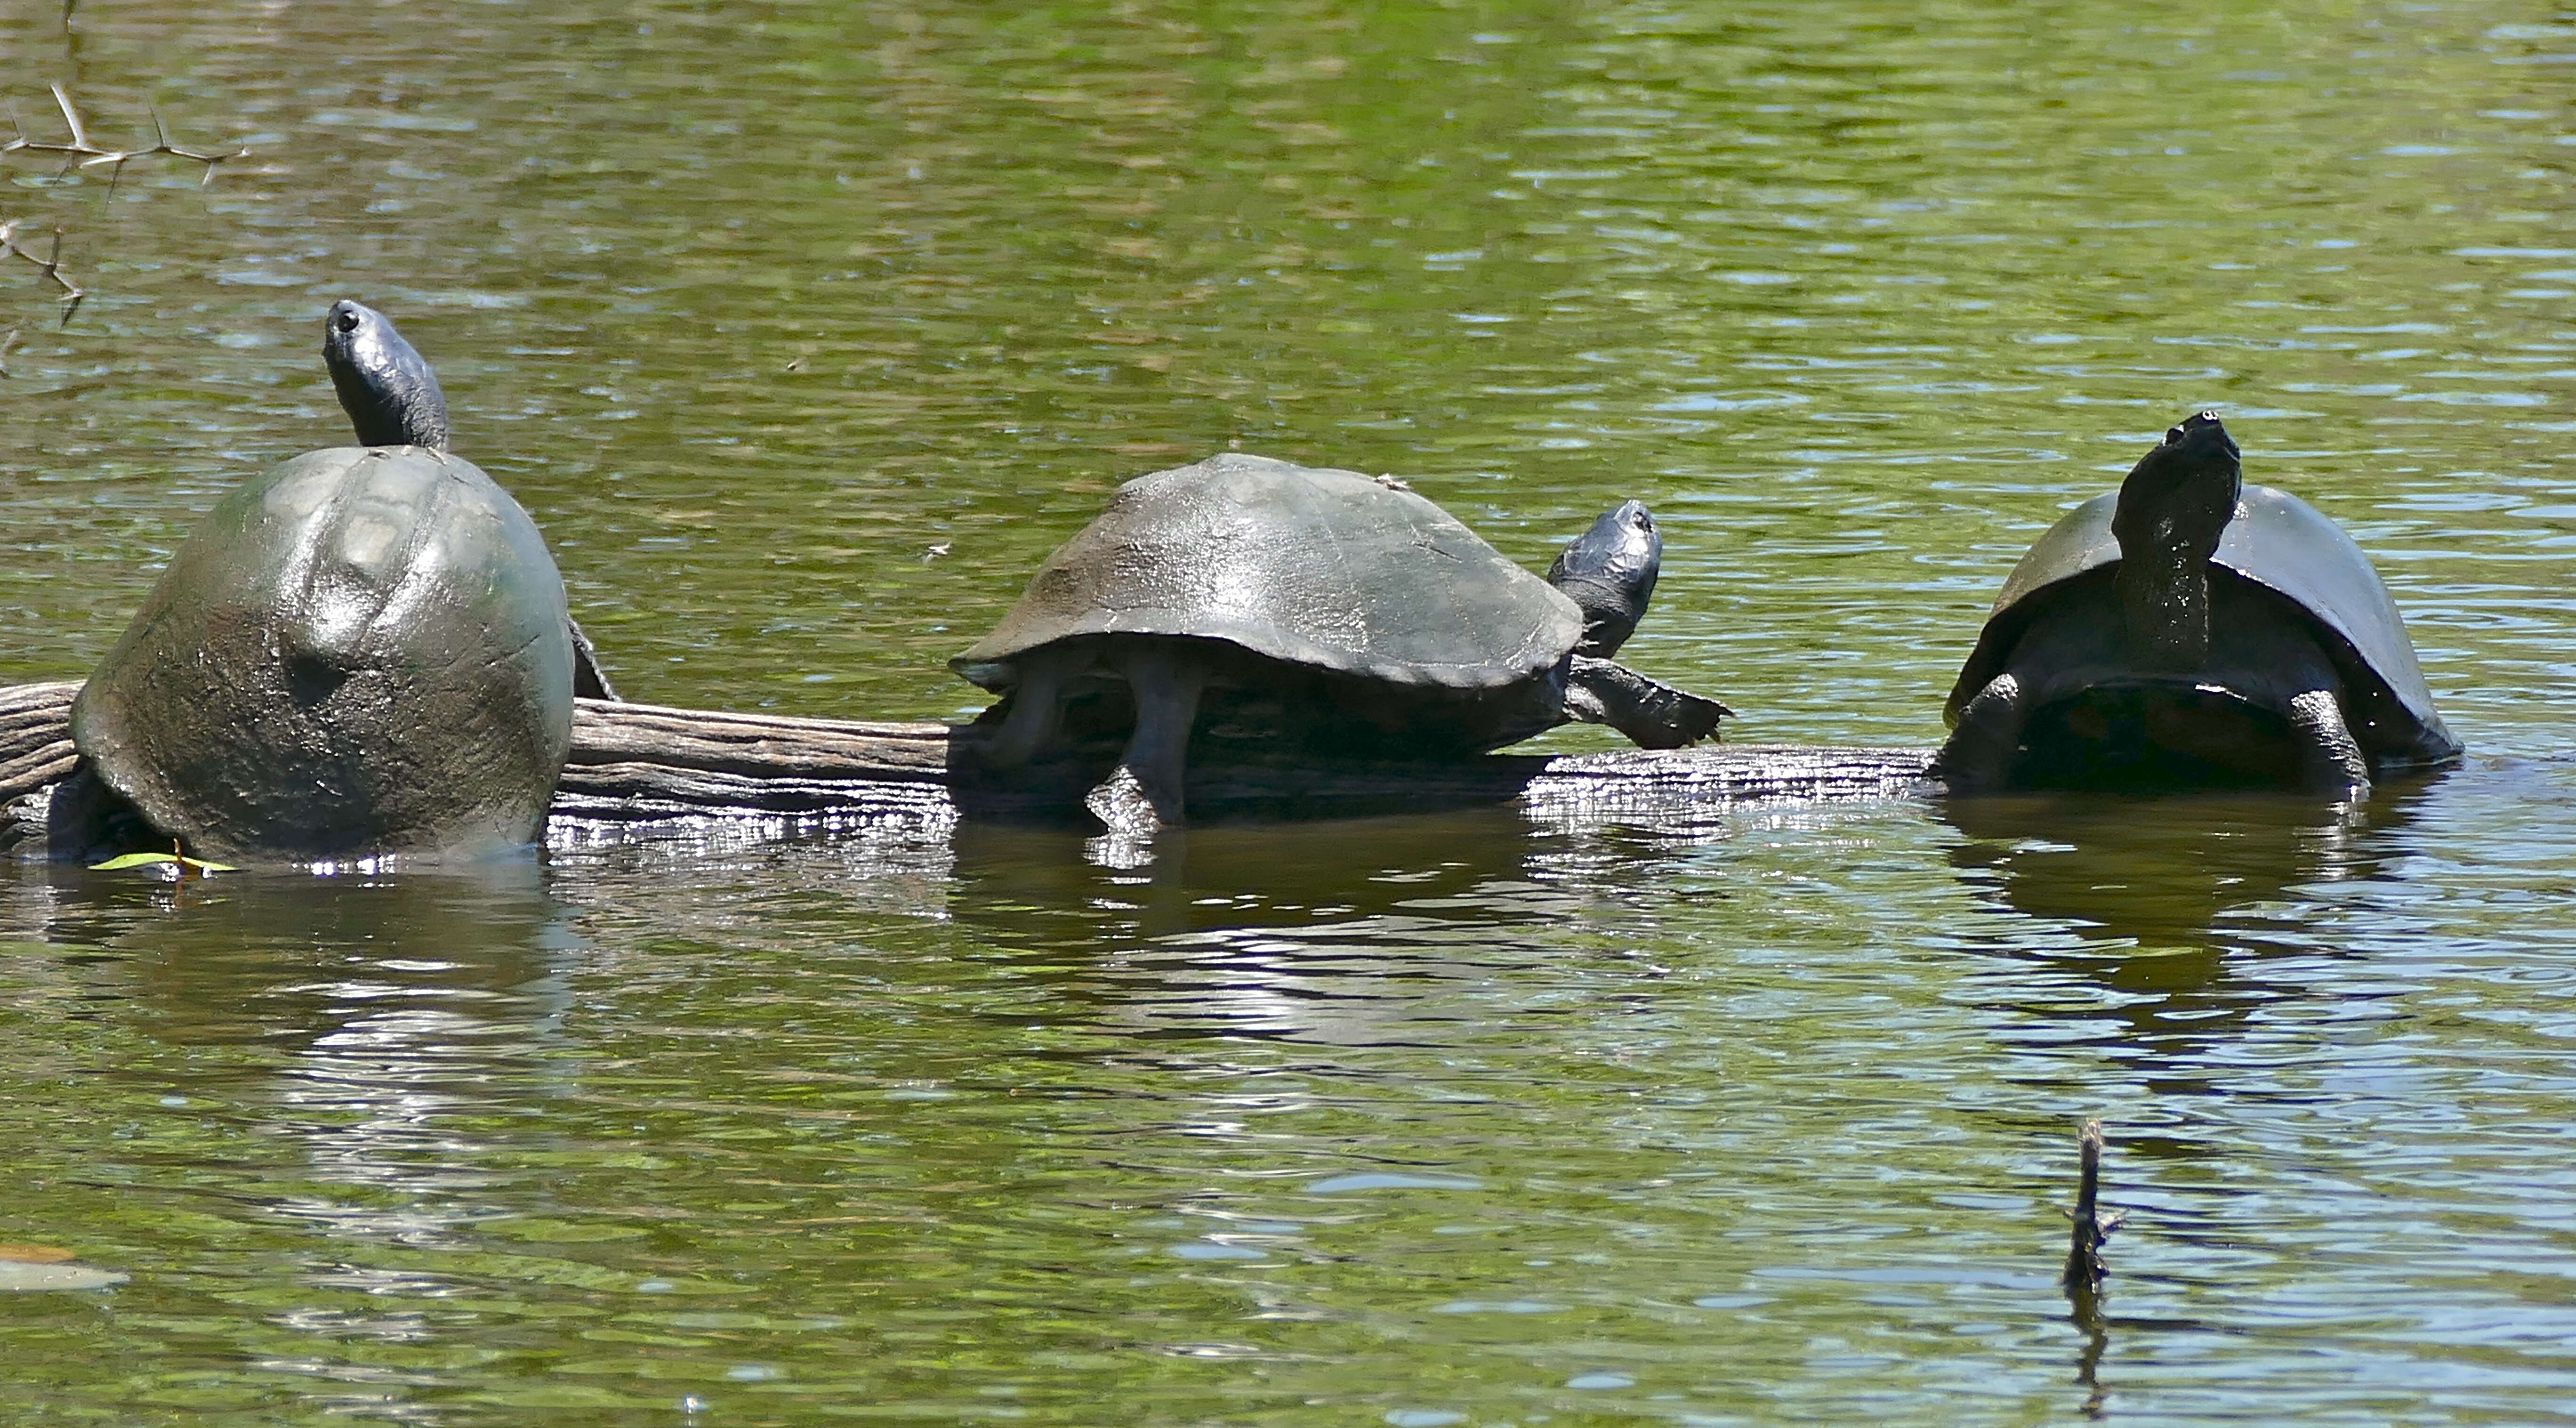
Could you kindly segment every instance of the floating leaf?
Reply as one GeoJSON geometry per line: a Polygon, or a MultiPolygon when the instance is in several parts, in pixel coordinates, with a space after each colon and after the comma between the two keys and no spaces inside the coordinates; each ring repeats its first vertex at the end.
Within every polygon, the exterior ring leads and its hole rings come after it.
{"type": "Polygon", "coordinates": [[[204,873],[237,871],[234,866],[172,853],[150,852],[138,852],[118,856],[91,866],[92,870],[124,870],[138,867],[171,865],[204,873]]]}

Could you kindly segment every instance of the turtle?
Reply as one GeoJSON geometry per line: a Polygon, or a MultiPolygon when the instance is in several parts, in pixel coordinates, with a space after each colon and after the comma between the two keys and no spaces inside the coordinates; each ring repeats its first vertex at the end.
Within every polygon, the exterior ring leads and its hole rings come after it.
{"type": "Polygon", "coordinates": [[[2347,532],[2289,492],[2242,481],[2240,450],[2215,413],[2191,414],[2140,460],[2117,491],[2089,499],[2044,533],[2011,573],[1945,704],[1952,731],[1932,767],[1953,794],[2037,787],[2277,785],[2349,802],[2366,796],[2374,779],[2456,762],[2462,747],[2438,714],[2397,608],[2368,559],[2347,532]]]}
{"type": "Polygon", "coordinates": [[[1436,505],[1395,479],[1232,452],[1125,482],[1099,517],[1050,555],[998,627],[950,663],[963,678],[1004,696],[979,722],[996,726],[980,754],[987,767],[1012,770],[1061,742],[1069,707],[1105,693],[1129,735],[1117,765],[1084,803],[1111,830],[1146,833],[1185,818],[1184,768],[1204,697],[1234,690],[1270,699],[1270,725],[1321,752],[1405,758],[1455,757],[1490,751],[1572,719],[1609,724],[1644,747],[1674,748],[1713,734],[1726,706],[1651,680],[1610,660],[1640,617],[1658,569],[1661,539],[1648,509],[1633,500],[1606,514],[1560,556],[1547,581],[1513,563],[1436,505]]]}
{"type": "Polygon", "coordinates": [[[577,656],[561,578],[531,518],[485,472],[442,449],[444,407],[429,369],[379,314],[343,301],[327,317],[325,357],[365,446],[328,448],[289,459],[225,496],[178,548],[138,614],[94,671],[72,707],[72,736],[89,772],[152,830],[201,856],[237,862],[476,857],[526,845],[538,832],[569,747],[577,656]]]}

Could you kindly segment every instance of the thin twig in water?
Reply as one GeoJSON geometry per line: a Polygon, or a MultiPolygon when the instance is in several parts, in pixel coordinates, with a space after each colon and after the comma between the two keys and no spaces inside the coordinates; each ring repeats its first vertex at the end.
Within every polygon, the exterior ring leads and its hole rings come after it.
{"type": "Polygon", "coordinates": [[[2104,1134],[2099,1120],[2087,1120],[2079,1133],[2080,1172],[2076,1205],[2067,1213],[2072,1223],[2071,1242],[2062,1278],[2075,1324],[2087,1337],[2078,1361],[2077,1381],[2089,1390],[2083,1410],[2088,1418],[2101,1416],[2107,1393],[2097,1374],[2108,1343],[2108,1319],[2104,1311],[2102,1288],[2108,1272],[2101,1255],[2102,1245],[2126,1217],[2117,1211],[2103,1216],[2098,1205],[2099,1170],[2104,1134]]]}
{"type": "Polygon", "coordinates": [[[2077,1201],[2069,1216],[2072,1221],[2071,1245],[2063,1276],[2070,1289],[2079,1284],[2098,1286],[2108,1273],[2100,1252],[2109,1235],[2123,1223],[2126,1215],[2116,1212],[2104,1217],[2098,1209],[2099,1164],[2104,1142],[2100,1120],[2087,1120],[2079,1134],[2080,1169],[2077,1201]]]}
{"type": "MultiPolygon", "coordinates": [[[[226,152],[199,151],[178,146],[157,109],[150,111],[156,142],[148,148],[108,148],[94,141],[81,113],[62,84],[49,86],[69,135],[68,141],[41,140],[29,136],[12,106],[10,118],[13,136],[0,144],[0,157],[20,152],[61,157],[61,174],[105,166],[112,196],[125,166],[134,160],[164,155],[203,165],[200,186],[210,181],[217,164],[249,155],[247,148],[226,152]]],[[[63,321],[67,324],[87,294],[63,272],[60,257],[64,230],[57,225],[47,255],[40,257],[20,241],[21,220],[0,220],[0,260],[15,258],[33,266],[59,289],[63,321]]],[[[67,3],[64,15],[68,26],[72,7],[67,3]]]]}
{"type": "Polygon", "coordinates": [[[63,172],[105,166],[109,169],[111,192],[125,165],[138,158],[166,155],[204,164],[200,185],[209,182],[217,164],[249,155],[246,148],[227,153],[200,152],[177,146],[156,108],[151,112],[157,143],[146,149],[109,149],[92,142],[83,119],[64,87],[56,83],[50,89],[71,136],[68,142],[39,141],[28,137],[13,115],[12,122],[20,130],[15,137],[0,146],[0,154],[21,151],[64,156],[63,172]]]}
{"type": "Polygon", "coordinates": [[[13,220],[0,220],[0,258],[14,257],[34,265],[43,277],[51,281],[60,289],[65,307],[63,316],[66,323],[87,294],[63,273],[59,258],[63,234],[60,228],[53,230],[53,240],[47,256],[40,258],[18,241],[19,224],[13,220]]]}

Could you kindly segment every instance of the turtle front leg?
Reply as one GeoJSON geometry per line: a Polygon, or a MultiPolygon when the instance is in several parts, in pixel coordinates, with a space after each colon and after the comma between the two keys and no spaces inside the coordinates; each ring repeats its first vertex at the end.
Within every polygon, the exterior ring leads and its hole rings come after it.
{"type": "Polygon", "coordinates": [[[2017,677],[2009,672],[1998,675],[1963,707],[1951,736],[1936,754],[1929,771],[1946,783],[1950,792],[1960,794],[1995,792],[2007,786],[2029,713],[2025,691],[2017,677]]]}
{"type": "Polygon", "coordinates": [[[2358,801],[2368,796],[2371,784],[2367,760],[2350,731],[2332,689],[2315,689],[2293,696],[2288,707],[2289,724],[2300,745],[2302,784],[2307,791],[2342,801],[2358,801]]]}
{"type": "Polygon", "coordinates": [[[1178,826],[1185,816],[1184,783],[1188,745],[1207,674],[1203,663],[1167,646],[1150,646],[1129,652],[1121,662],[1136,706],[1136,722],[1129,742],[1112,774],[1086,796],[1084,805],[1112,832],[1143,837],[1164,826],[1178,826]]]}
{"type": "Polygon", "coordinates": [[[1719,719],[1735,712],[1719,701],[1668,686],[1607,659],[1577,653],[1570,658],[1563,712],[1573,720],[1607,725],[1646,749],[1678,749],[1703,738],[1716,739],[1719,719]]]}

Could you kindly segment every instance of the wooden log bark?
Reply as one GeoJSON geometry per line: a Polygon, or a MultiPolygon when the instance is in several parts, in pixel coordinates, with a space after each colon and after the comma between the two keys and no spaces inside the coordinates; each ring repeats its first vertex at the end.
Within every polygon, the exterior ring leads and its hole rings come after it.
{"type": "MultiPolygon", "coordinates": [[[[903,815],[942,801],[968,817],[1052,821],[1074,820],[1081,794],[1104,775],[1117,750],[1105,744],[997,776],[975,757],[987,734],[979,726],[786,718],[587,701],[578,703],[573,747],[557,797],[557,812],[597,820],[734,809],[777,813],[856,809],[903,815]]],[[[1551,756],[1500,754],[1447,762],[1251,760],[1193,765],[1186,795],[1195,816],[1221,820],[1334,817],[1500,803],[1520,797],[1553,812],[1648,817],[1685,808],[1755,801],[1889,799],[1927,794],[1929,749],[1716,744],[1692,749],[1551,756]]]]}
{"type": "Polygon", "coordinates": [[[56,682],[17,686],[0,686],[0,806],[45,789],[69,775],[78,761],[69,732],[70,707],[81,686],[79,682],[56,682]]]}
{"type": "MultiPolygon", "coordinates": [[[[941,814],[1013,820],[1072,821],[1083,792],[1104,773],[1115,747],[1086,748],[1000,776],[982,768],[976,752],[987,734],[975,725],[810,719],[579,700],[571,752],[553,806],[560,818],[609,823],[708,815],[839,813],[911,818],[941,814]]],[[[1930,793],[1927,749],[1719,744],[1690,749],[1549,756],[1498,754],[1451,762],[1383,763],[1248,760],[1193,766],[1186,795],[1196,816],[1217,820],[1349,816],[1524,801],[1536,816],[1656,821],[1737,803],[1907,798],[1930,793]]],[[[12,805],[23,828],[37,799],[75,769],[67,721],[77,682],[0,687],[0,804],[12,805]]]]}

